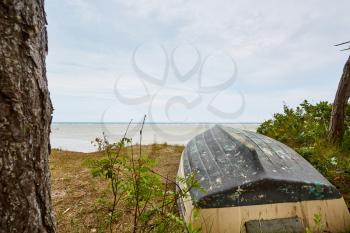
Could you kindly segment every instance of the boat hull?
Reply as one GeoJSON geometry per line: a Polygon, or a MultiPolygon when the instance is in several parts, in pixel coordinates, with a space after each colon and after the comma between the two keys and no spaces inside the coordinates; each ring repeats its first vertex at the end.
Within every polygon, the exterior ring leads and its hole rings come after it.
{"type": "MultiPolygon", "coordinates": [[[[322,230],[326,232],[341,233],[350,232],[350,215],[343,198],[323,200],[312,200],[296,202],[265,204],[244,206],[217,208],[199,208],[195,217],[194,214],[194,204],[190,195],[181,201],[182,208],[181,213],[186,223],[193,223],[196,227],[202,227],[202,233],[243,233],[247,232],[246,223],[253,220],[270,220],[275,219],[298,218],[300,219],[304,229],[308,228],[313,232],[317,232],[319,225],[314,221],[315,216],[320,216],[322,230]]],[[[182,162],[181,160],[178,172],[178,176],[185,177],[182,162]]],[[[184,190],[184,184],[178,184],[184,190]]]]}

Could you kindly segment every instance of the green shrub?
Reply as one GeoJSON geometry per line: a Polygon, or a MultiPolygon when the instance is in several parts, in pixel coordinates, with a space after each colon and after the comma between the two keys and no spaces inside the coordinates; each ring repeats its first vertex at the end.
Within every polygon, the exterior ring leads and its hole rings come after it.
{"type": "Polygon", "coordinates": [[[273,118],[262,123],[257,130],[260,133],[272,137],[293,147],[309,146],[314,144],[321,138],[326,138],[331,112],[331,105],[327,102],[321,102],[315,105],[311,104],[305,100],[304,102],[294,109],[284,106],[284,112],[274,114],[273,118]]]}

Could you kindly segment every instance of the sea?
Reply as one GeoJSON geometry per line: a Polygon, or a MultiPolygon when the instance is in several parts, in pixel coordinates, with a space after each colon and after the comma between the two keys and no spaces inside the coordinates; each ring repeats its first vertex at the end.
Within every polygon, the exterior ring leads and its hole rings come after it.
{"type": "Polygon", "coordinates": [[[84,123],[57,122],[52,124],[51,131],[51,146],[53,148],[71,151],[86,152],[92,152],[97,150],[97,148],[94,144],[95,139],[98,138],[106,137],[110,143],[116,142],[121,139],[126,132],[126,137],[131,138],[133,143],[151,144],[156,143],[163,143],[180,145],[184,145],[192,138],[196,135],[218,124],[240,129],[255,131],[259,125],[259,123],[145,123],[142,127],[142,123],[84,123]],[[142,134],[140,134],[141,128],[142,130],[142,134]]]}

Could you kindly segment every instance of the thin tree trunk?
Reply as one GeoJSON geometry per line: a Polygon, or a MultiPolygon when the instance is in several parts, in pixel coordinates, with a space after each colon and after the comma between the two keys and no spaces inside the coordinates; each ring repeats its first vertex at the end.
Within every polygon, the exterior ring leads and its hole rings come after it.
{"type": "Polygon", "coordinates": [[[345,108],[347,103],[350,95],[350,57],[349,57],[344,67],[342,76],[338,86],[337,92],[335,98],[333,105],[330,123],[329,130],[329,134],[328,136],[330,141],[334,143],[341,141],[342,138],[344,133],[344,128],[345,108]]]}
{"type": "Polygon", "coordinates": [[[46,22],[44,8],[44,0],[0,0],[0,50],[1,54],[0,61],[0,232],[55,232],[55,228],[51,205],[50,182],[50,173],[48,163],[48,156],[50,152],[49,137],[52,111],[52,107],[49,95],[46,76],[45,59],[47,51],[47,43],[46,22]]]}

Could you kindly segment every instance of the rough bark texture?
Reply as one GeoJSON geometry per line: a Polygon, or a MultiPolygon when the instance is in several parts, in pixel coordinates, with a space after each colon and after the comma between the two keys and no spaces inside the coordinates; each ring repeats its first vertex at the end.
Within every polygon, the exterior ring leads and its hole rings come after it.
{"type": "Polygon", "coordinates": [[[338,142],[342,139],[344,132],[344,128],[345,108],[347,103],[350,95],[350,57],[349,57],[344,67],[343,73],[340,81],[338,87],[337,91],[333,105],[330,123],[329,130],[329,140],[332,142],[338,142]]]}
{"type": "Polygon", "coordinates": [[[48,163],[48,156],[50,152],[49,137],[52,111],[52,107],[49,95],[46,76],[45,59],[47,51],[47,41],[46,22],[44,8],[44,0],[0,0],[0,50],[1,54],[0,61],[0,232],[56,232],[51,207],[50,182],[50,173],[48,163]]]}

